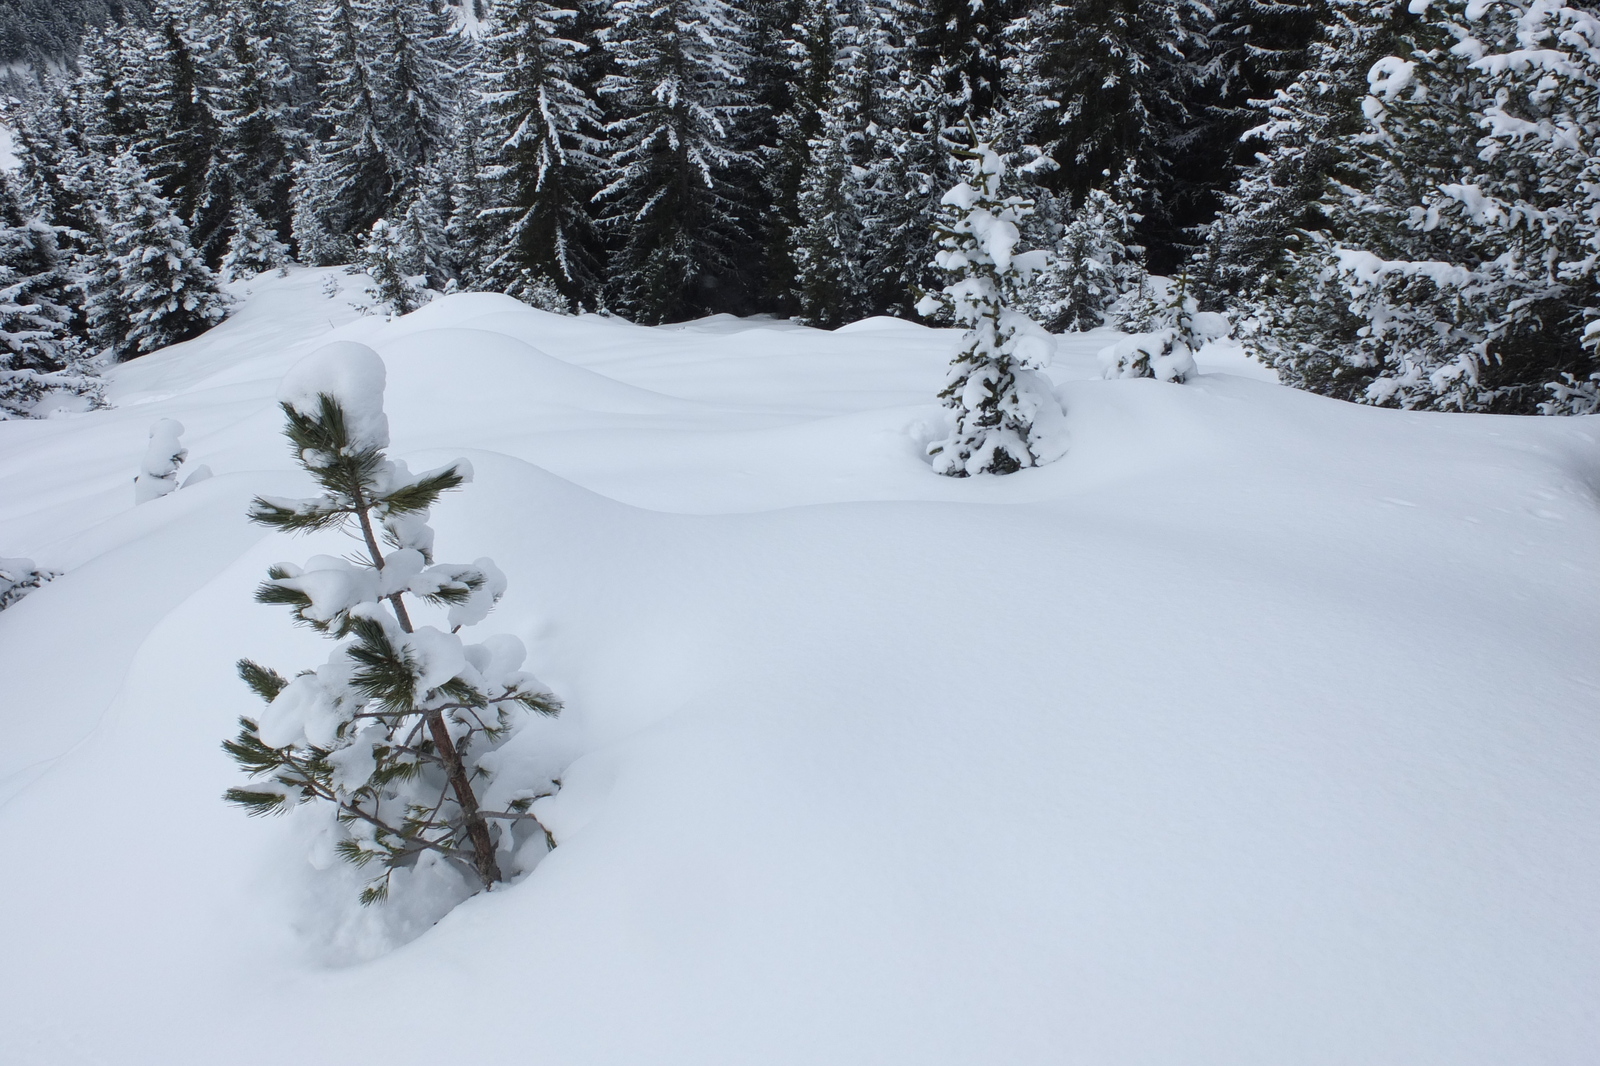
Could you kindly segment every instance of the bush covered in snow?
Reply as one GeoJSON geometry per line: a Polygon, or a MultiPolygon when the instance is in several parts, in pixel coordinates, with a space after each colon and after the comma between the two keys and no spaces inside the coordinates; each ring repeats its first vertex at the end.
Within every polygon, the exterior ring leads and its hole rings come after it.
{"type": "Polygon", "coordinates": [[[273,566],[256,599],[289,607],[296,621],[341,642],[324,666],[288,678],[246,659],[238,664],[242,678],[268,705],[259,719],[241,718],[241,732],[223,746],[255,780],[226,794],[254,814],[276,813],[311,802],[326,804],[338,854],[358,866],[377,862],[382,869],[362,894],[363,903],[385,899],[397,869],[487,888],[503,879],[527,838],[545,839],[528,808],[550,783],[509,779],[497,774],[493,755],[531,714],[555,715],[561,704],[521,667],[526,652],[518,638],[501,634],[476,644],[463,641],[458,631],[481,621],[505,592],[505,577],[488,558],[469,564],[435,563],[428,513],[441,494],[471,480],[465,460],[417,475],[386,455],[389,428],[383,409],[385,367],[376,353],[362,344],[344,342],[327,345],[292,369],[279,392],[288,436],[302,465],[324,491],[309,499],[256,498],[250,519],[284,532],[349,529],[362,545],[357,559],[319,555],[302,564],[273,566]],[[414,623],[407,597],[446,611],[445,628],[414,623]]]}
{"type": "Polygon", "coordinates": [[[54,571],[42,570],[36,567],[33,560],[24,558],[0,558],[0,610],[4,609],[58,575],[54,571]]]}

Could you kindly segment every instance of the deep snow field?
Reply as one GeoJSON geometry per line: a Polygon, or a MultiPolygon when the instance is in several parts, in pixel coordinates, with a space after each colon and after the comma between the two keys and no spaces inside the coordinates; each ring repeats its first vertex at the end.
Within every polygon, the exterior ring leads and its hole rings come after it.
{"type": "Polygon", "coordinates": [[[1418,414],[1357,407],[1280,387],[1234,349],[1213,346],[1191,385],[1096,380],[1105,332],[1066,338],[1052,374],[1068,407],[1073,447],[1060,463],[1002,478],[940,479],[918,452],[940,416],[933,399],[960,334],[880,318],[827,334],[776,321],[718,318],[671,328],[552,316],[493,295],[454,295],[390,324],[350,309],[357,281],[334,270],[255,279],[238,314],[206,336],[115,369],[109,411],[0,425],[0,550],[66,573],[0,615],[0,1062],[17,1066],[182,1066],[484,1064],[683,1066],[1146,1066],[1580,1066],[1600,1058],[1600,420],[1418,414]],[[245,522],[250,496],[309,492],[280,435],[277,381],[303,355],[334,337],[371,343],[387,362],[393,453],[418,469],[467,455],[478,478],[433,511],[441,559],[495,558],[511,591],[475,634],[516,633],[568,712],[523,734],[565,781],[543,812],[560,845],[526,879],[463,904],[436,925],[353,905],[353,874],[310,867],[294,819],[250,820],[219,797],[241,778],[218,744],[257,703],[233,673],[242,654],[291,672],[323,662],[331,646],[250,597],[271,563],[344,549],[337,535],[294,539],[245,522]],[[191,458],[216,476],[136,509],[131,485],[151,423],[179,419],[191,458]]]}

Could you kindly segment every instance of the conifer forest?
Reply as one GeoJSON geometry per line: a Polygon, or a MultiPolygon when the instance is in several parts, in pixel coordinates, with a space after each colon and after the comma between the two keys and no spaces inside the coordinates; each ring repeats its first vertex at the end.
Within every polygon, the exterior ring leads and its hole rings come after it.
{"type": "Polygon", "coordinates": [[[85,389],[85,357],[126,359],[196,334],[225,314],[215,280],[293,260],[308,265],[371,263],[402,311],[426,297],[400,289],[503,292],[545,309],[604,311],[647,325],[718,313],[771,314],[829,328],[872,315],[914,316],[919,293],[935,287],[939,201],[962,177],[961,151],[992,144],[1031,209],[1023,238],[1054,259],[1018,296],[1049,329],[1087,328],[1125,310],[1144,273],[1181,278],[1204,310],[1230,313],[1241,341],[1288,383],[1348,400],[1409,408],[1526,413],[1592,411],[1596,394],[1595,161],[1597,45],[1589,13],[1540,1],[1483,5],[1361,0],[991,0],[984,2],[689,0],[656,3],[393,0],[163,0],[155,4],[18,7],[7,16],[11,100],[5,110],[21,162],[3,188],[7,408],[14,413],[44,386],[25,372],[54,374],[50,388],[85,389]]]}

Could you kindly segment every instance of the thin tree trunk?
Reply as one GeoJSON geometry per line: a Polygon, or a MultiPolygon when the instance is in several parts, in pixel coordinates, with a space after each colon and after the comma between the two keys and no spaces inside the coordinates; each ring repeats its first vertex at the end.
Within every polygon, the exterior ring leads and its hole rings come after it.
{"type": "MultiPolygon", "coordinates": [[[[459,753],[455,746],[442,712],[438,710],[423,710],[423,715],[466,823],[467,831],[473,846],[475,868],[485,887],[490,887],[502,879],[489,831],[459,753]]],[[[382,570],[384,561],[372,528],[364,496],[357,487],[353,494],[365,543],[375,566],[382,570]]],[[[401,595],[397,593],[389,598],[401,627],[407,634],[414,631],[401,595]]]]}

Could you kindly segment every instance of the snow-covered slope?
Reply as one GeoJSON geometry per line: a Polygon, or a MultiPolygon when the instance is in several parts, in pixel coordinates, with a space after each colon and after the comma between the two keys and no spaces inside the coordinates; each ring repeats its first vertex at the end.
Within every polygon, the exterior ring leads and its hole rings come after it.
{"type": "Polygon", "coordinates": [[[1102,334],[1071,339],[1054,373],[1070,413],[1073,450],[1057,464],[1004,478],[938,479],[918,456],[954,334],[879,319],[827,334],[775,321],[719,319],[659,329],[547,315],[492,295],[456,295],[389,325],[320,295],[325,271],[256,280],[243,311],[207,336],[119,368],[110,411],[46,422],[0,422],[0,550],[68,573],[0,615],[0,828],[9,848],[0,896],[0,1059],[21,1064],[542,1063],[562,1064],[1161,1064],[1165,1066],[1590,1063],[1600,1042],[1600,552],[1600,420],[1421,415],[1360,408],[1280,388],[1225,350],[1188,386],[1093,380],[1102,334]],[[342,548],[337,537],[294,542],[243,521],[251,494],[304,492],[278,432],[276,381],[308,349],[334,336],[366,340],[386,358],[395,453],[419,468],[466,454],[478,480],[434,512],[443,557],[494,556],[512,588],[480,632],[515,632],[570,710],[522,737],[566,773],[547,815],[561,845],[522,883],[473,899],[424,932],[402,914],[356,913],[348,874],[310,869],[293,820],[250,821],[218,799],[237,774],[217,744],[255,703],[232,673],[241,654],[291,670],[321,662],[327,648],[250,595],[270,563],[342,548]],[[152,421],[181,420],[191,460],[217,476],[135,509],[131,484],[152,421]]]}

